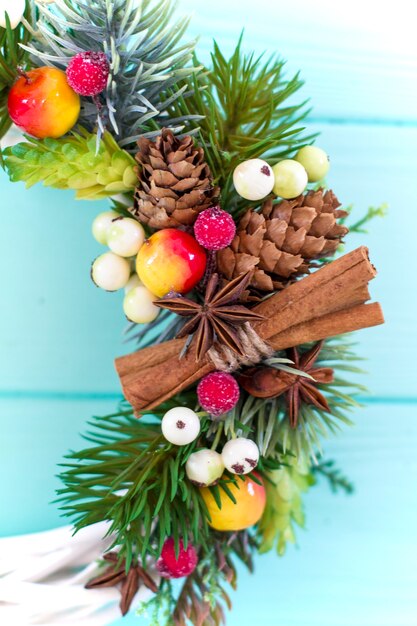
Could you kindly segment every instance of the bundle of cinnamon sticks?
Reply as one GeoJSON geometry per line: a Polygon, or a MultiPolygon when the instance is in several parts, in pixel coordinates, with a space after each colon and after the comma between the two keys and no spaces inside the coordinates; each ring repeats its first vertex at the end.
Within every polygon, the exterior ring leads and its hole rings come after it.
{"type": "MultiPolygon", "coordinates": [[[[254,310],[265,318],[252,326],[262,340],[277,351],[341,334],[381,324],[385,321],[379,303],[365,304],[370,298],[368,284],[377,274],[369,259],[367,248],[361,247],[343,256],[257,305],[254,310]]],[[[178,339],[144,349],[130,355],[116,359],[116,368],[120,378],[124,394],[137,413],[154,408],[177,393],[196,382],[216,368],[208,356],[197,363],[193,348],[180,358],[186,339],[178,339]]]]}

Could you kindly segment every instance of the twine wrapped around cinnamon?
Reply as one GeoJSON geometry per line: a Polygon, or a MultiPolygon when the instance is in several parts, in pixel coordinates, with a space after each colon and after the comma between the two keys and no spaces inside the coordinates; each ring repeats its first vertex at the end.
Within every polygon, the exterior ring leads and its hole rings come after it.
{"type": "Polygon", "coordinates": [[[208,352],[208,356],[217,370],[228,372],[234,371],[243,366],[254,365],[258,363],[264,358],[272,356],[274,349],[261,339],[261,338],[250,324],[248,322],[238,330],[238,335],[245,352],[245,357],[241,356],[226,346],[220,345],[213,346],[208,352]]]}
{"type": "MultiPolygon", "coordinates": [[[[381,324],[385,321],[379,303],[365,304],[370,298],[368,284],[377,274],[369,260],[367,248],[361,247],[343,256],[257,305],[254,310],[264,316],[264,320],[252,325],[251,342],[261,348],[256,358],[258,362],[268,353],[341,334],[381,324]]],[[[152,409],[222,365],[229,371],[236,369],[243,363],[234,361],[218,346],[200,362],[196,362],[193,348],[180,358],[186,339],[176,339],[163,344],[150,347],[116,360],[116,368],[120,378],[124,394],[137,413],[152,409]]]]}

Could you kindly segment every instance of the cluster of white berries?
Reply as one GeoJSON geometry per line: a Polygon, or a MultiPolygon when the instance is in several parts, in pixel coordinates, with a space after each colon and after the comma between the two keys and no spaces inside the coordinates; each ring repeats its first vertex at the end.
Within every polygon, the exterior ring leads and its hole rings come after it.
{"type": "Polygon", "coordinates": [[[156,298],[140,281],[134,267],[134,260],[145,240],[145,233],[141,224],[133,218],[124,217],[114,211],[106,211],[98,215],[94,221],[92,227],[93,236],[100,244],[108,246],[110,250],[97,258],[93,263],[91,273],[92,279],[98,287],[111,292],[124,288],[125,292],[123,307],[126,317],[131,321],[139,324],[153,322],[161,311],[153,304],[156,298]]]}
{"type": "MultiPolygon", "coordinates": [[[[191,454],[186,463],[186,474],[190,481],[201,486],[210,486],[220,479],[225,469],[234,474],[243,475],[249,473],[257,466],[259,459],[259,449],[255,442],[249,439],[240,437],[230,440],[225,444],[221,453],[208,449],[202,449],[191,454]]],[[[184,446],[196,440],[200,433],[200,420],[198,415],[190,409],[185,407],[175,407],[167,412],[164,416],[161,424],[162,432],[166,440],[175,445],[184,446]]]]}
{"type": "Polygon", "coordinates": [[[316,182],[322,180],[326,175],[329,169],[329,159],[327,154],[320,148],[313,146],[305,146],[299,150],[294,159],[286,159],[278,162],[272,167],[265,161],[261,159],[251,159],[243,162],[236,167],[233,177],[235,189],[240,196],[251,201],[258,201],[264,199],[272,192],[277,196],[286,199],[295,198],[304,192],[309,182],[316,182]]]}

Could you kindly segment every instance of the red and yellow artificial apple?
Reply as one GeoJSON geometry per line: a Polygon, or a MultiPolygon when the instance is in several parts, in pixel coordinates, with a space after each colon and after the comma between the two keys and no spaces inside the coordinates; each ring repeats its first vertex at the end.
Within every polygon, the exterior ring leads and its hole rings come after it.
{"type": "Polygon", "coordinates": [[[171,292],[185,294],[192,290],[204,276],[207,261],[205,251],[191,235],[177,229],[165,229],[157,232],[145,241],[137,256],[136,270],[142,283],[154,294],[160,298],[171,292]]]}
{"type": "Polygon", "coordinates": [[[13,122],[25,132],[39,139],[48,138],[58,138],[64,135],[73,128],[78,119],[80,111],[80,98],[68,84],[65,72],[51,67],[42,67],[27,72],[19,78],[11,88],[8,99],[8,111],[13,122]]]}
{"type": "Polygon", "coordinates": [[[251,474],[238,478],[236,485],[232,484],[228,485],[236,501],[235,504],[224,491],[220,489],[221,505],[220,510],[209,488],[205,487],[201,489],[201,493],[206,505],[211,519],[210,526],[216,530],[221,531],[238,531],[243,530],[252,526],[258,522],[262,516],[266,505],[266,492],[263,484],[259,484],[252,479],[254,475],[258,481],[263,481],[255,471],[251,474]]]}

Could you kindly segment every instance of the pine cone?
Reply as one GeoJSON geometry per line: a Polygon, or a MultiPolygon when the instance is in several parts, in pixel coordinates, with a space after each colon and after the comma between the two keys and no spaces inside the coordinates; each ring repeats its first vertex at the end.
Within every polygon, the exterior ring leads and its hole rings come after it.
{"type": "Polygon", "coordinates": [[[347,216],[347,212],[338,209],[340,203],[331,190],[325,192],[321,190],[311,191],[292,200],[284,200],[275,204],[271,198],[264,203],[259,212],[250,209],[243,216],[238,225],[236,235],[231,245],[217,254],[218,270],[228,281],[241,274],[254,270],[251,287],[256,290],[268,292],[281,289],[297,277],[309,273],[315,259],[326,257],[334,254],[342,239],[348,232],[348,228],[337,223],[337,219],[347,216]]]}
{"type": "Polygon", "coordinates": [[[204,158],[204,149],[195,146],[193,138],[189,135],[179,140],[170,130],[164,129],[155,142],[142,137],[138,142],[139,150],[135,158],[142,167],[138,168],[139,182],[135,195],[135,204],[132,211],[140,221],[156,229],[184,226],[191,226],[195,221],[199,213],[213,205],[219,192],[218,188],[213,187],[211,172],[204,158]]]}

